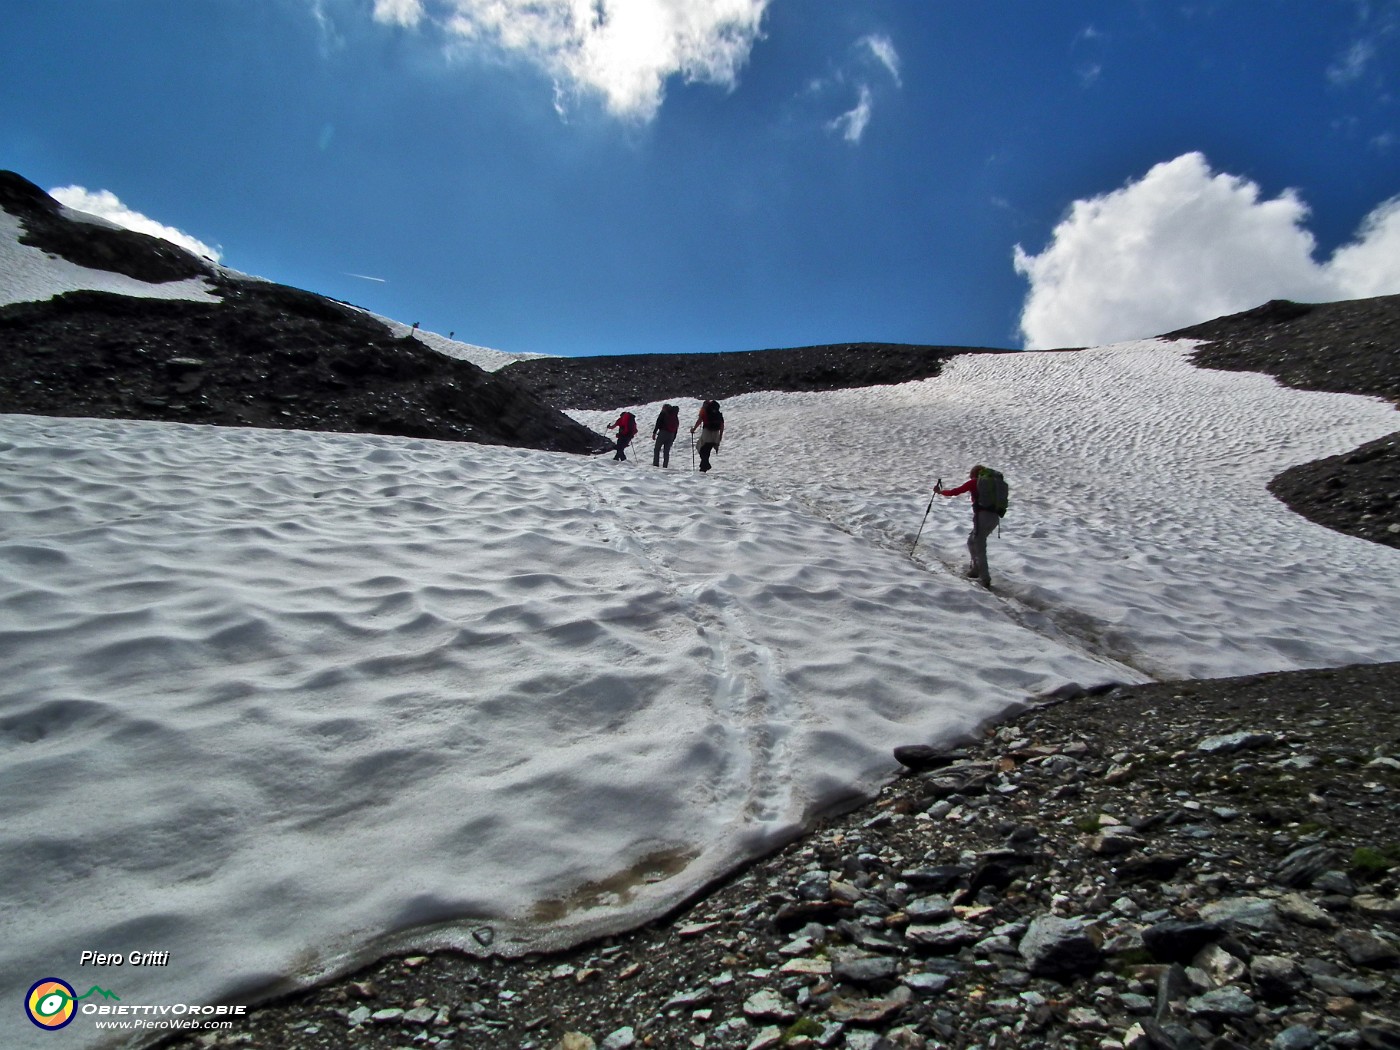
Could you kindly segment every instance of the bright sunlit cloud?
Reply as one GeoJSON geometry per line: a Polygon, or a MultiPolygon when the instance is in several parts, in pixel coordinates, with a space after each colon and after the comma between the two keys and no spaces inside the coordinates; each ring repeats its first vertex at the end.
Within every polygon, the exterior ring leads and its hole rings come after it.
{"type": "Polygon", "coordinates": [[[1400,293],[1400,197],[1384,202],[1365,219],[1354,242],[1337,250],[1328,262],[1314,260],[1315,240],[1305,226],[1309,208],[1291,189],[1265,200],[1257,183],[1238,176],[1213,172],[1203,154],[1189,153],[1153,167],[1145,176],[1107,194],[1074,202],[1043,252],[1033,255],[1016,245],[1013,266],[1030,284],[1021,315],[1021,332],[1027,349],[1101,344],[1163,333],[1279,298],[1321,301],[1400,293]]]}
{"type": "Polygon", "coordinates": [[[69,208],[92,215],[127,229],[166,240],[194,254],[218,262],[221,257],[221,251],[180,230],[162,224],[127,207],[111,192],[106,190],[90,191],[81,186],[72,185],[50,190],[50,196],[69,208]]]}
{"type": "Polygon", "coordinates": [[[673,76],[732,90],[760,34],[763,16],[769,0],[450,0],[375,0],[374,19],[382,24],[405,27],[433,24],[458,43],[495,48],[535,63],[555,80],[557,109],[573,96],[597,96],[612,116],[644,122],[654,118],[664,99],[666,81],[673,76]]]}

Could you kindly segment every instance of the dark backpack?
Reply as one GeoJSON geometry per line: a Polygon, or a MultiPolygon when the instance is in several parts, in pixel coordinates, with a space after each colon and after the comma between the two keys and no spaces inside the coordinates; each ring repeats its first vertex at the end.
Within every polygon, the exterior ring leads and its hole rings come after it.
{"type": "Polygon", "coordinates": [[[708,429],[719,430],[724,427],[724,418],[718,401],[710,400],[705,403],[704,410],[704,427],[708,429]]]}
{"type": "Polygon", "coordinates": [[[662,432],[671,433],[677,432],[679,428],[679,406],[666,404],[662,409],[658,417],[655,429],[662,432]]]}
{"type": "Polygon", "coordinates": [[[999,517],[1005,515],[1008,507],[1009,487],[1002,474],[991,468],[984,467],[979,474],[977,480],[975,505],[978,510],[994,511],[999,517]]]}

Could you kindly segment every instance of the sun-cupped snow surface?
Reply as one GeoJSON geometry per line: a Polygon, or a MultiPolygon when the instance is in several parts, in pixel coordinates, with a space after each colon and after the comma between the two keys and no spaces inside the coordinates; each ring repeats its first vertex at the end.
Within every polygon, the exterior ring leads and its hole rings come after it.
{"type": "MultiPolygon", "coordinates": [[[[142,298],[180,299],[201,302],[220,302],[203,277],[163,283],[150,283],[108,271],[88,269],[19,242],[25,228],[19,219],[0,208],[0,307],[21,302],[46,300],[71,291],[94,290],[142,298]]],[[[105,222],[95,217],[84,216],[94,222],[105,222]]]]}
{"type": "MultiPolygon", "coordinates": [[[[891,773],[893,745],[954,740],[1036,692],[1066,683],[1249,672],[1400,658],[1400,553],[1310,525],[1267,494],[1266,481],[1288,465],[1336,453],[1395,429],[1395,411],[1375,399],[1291,391],[1262,376],[1196,370],[1184,344],[1148,342],[1073,354],[969,355],[927,382],[821,394],[755,394],[726,401],[727,435],[712,475],[692,474],[684,430],[668,471],[652,468],[644,439],[627,461],[402,439],[13,416],[0,417],[0,799],[2,998],[50,975],[89,985],[79,952],[170,951],[169,966],[102,970],[102,982],[129,1004],[203,1003],[313,979],[385,949],[445,945],[511,951],[566,944],[656,916],[720,873],[791,835],[814,812],[870,790],[891,773]],[[995,594],[962,579],[968,498],[928,500],[933,476],[953,484],[974,460],[1002,467],[1012,485],[1012,510],[990,548],[995,594]]],[[[0,1044],[39,1045],[52,1038],[15,1014],[0,1020],[0,1044]]],[[[82,1016],[69,1029],[74,1045],[97,1045],[101,1034],[82,1016]]],[[[611,413],[575,413],[600,429],[611,413]]]]}
{"type": "MultiPolygon", "coordinates": [[[[13,1003],[38,978],[79,980],[78,952],[170,951],[170,966],[102,972],[123,1003],[207,1002],[334,970],[394,942],[518,950],[562,944],[654,916],[735,864],[788,838],[815,812],[868,791],[892,772],[892,746],[953,739],[1040,689],[1119,679],[1131,672],[1017,626],[992,598],[839,529],[788,498],[772,499],[740,480],[528,451],[389,438],[0,416],[0,650],[7,654],[0,692],[0,863],[3,991],[13,1003]]],[[[2,1042],[25,1035],[11,1015],[2,1042]]]]}
{"type": "MultiPolygon", "coordinates": [[[[816,394],[751,394],[725,402],[726,435],[715,461],[717,473],[743,479],[774,495],[785,494],[877,547],[907,551],[928,511],[916,558],[933,571],[965,568],[970,497],[928,499],[938,476],[948,488],[965,481],[971,464],[984,463],[1002,469],[1011,487],[1011,509],[988,548],[994,583],[1007,615],[1163,678],[1208,677],[1400,659],[1400,552],[1322,528],[1289,511],[1267,491],[1267,482],[1287,467],[1340,453],[1400,428],[1400,416],[1381,399],[1289,389],[1265,375],[1197,369],[1188,359],[1195,343],[1153,340],[1077,352],[982,354],[954,358],[937,378],[908,384],[816,394]]],[[[574,417],[598,430],[613,420],[608,413],[572,412],[574,417]]],[[[645,429],[660,405],[635,409],[645,429]]],[[[689,458],[687,425],[678,439],[676,455],[689,458]]]]}

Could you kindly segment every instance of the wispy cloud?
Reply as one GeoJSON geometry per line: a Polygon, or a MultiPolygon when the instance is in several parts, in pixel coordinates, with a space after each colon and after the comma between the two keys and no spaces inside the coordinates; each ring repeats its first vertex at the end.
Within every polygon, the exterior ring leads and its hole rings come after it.
{"type": "Polygon", "coordinates": [[[1080,59],[1074,67],[1074,72],[1083,88],[1090,88],[1100,80],[1104,68],[1101,57],[1108,44],[1108,36],[1091,24],[1083,27],[1076,33],[1071,42],[1070,49],[1072,54],[1088,52],[1088,56],[1080,59]]]}
{"type": "Polygon", "coordinates": [[[1376,56],[1376,46],[1371,40],[1358,40],[1338,60],[1327,68],[1327,77],[1332,83],[1341,86],[1350,85],[1363,77],[1376,56]]]}
{"type": "Polygon", "coordinates": [[[372,282],[381,283],[388,283],[387,279],[350,272],[346,272],[345,275],[350,277],[372,282]]]}
{"type": "Polygon", "coordinates": [[[1385,83],[1387,70],[1394,71],[1393,53],[1396,43],[1400,38],[1400,0],[1360,0],[1356,6],[1355,36],[1352,42],[1326,69],[1326,77],[1335,87],[1348,88],[1363,81],[1378,87],[1385,83]]]}
{"type": "Polygon", "coordinates": [[[1019,245],[1014,248],[1014,267],[1030,284],[1021,317],[1022,336],[1028,349],[1097,344],[1154,335],[1279,298],[1318,301],[1400,293],[1400,196],[1379,205],[1363,222],[1354,240],[1322,263],[1314,260],[1315,240],[1305,226],[1309,208],[1292,189],[1266,200],[1257,184],[1242,177],[1213,171],[1201,153],[1190,153],[1153,167],[1145,176],[1107,194],[1075,201],[1043,252],[1032,256],[1019,245]]]}
{"type": "Polygon", "coordinates": [[[216,262],[221,259],[221,251],[182,231],[165,225],[127,207],[111,192],[106,190],[90,191],[81,186],[72,185],[49,190],[49,194],[66,207],[100,218],[119,226],[166,240],[188,251],[216,262]]]}
{"type": "Polygon", "coordinates": [[[859,43],[865,46],[875,58],[887,71],[893,79],[896,85],[903,86],[900,74],[900,58],[891,39],[887,35],[873,34],[862,38],[859,43]]]}
{"type": "Polygon", "coordinates": [[[761,31],[763,15],[771,0],[374,0],[373,17],[378,23],[404,28],[433,27],[461,47],[486,49],[519,57],[539,67],[553,79],[556,107],[563,113],[577,97],[596,97],[614,117],[644,122],[654,119],[664,100],[666,83],[672,76],[733,90],[761,31]]]}
{"type": "Polygon", "coordinates": [[[812,97],[828,99],[839,91],[847,96],[851,85],[855,86],[856,100],[852,108],[825,122],[826,129],[841,136],[844,141],[854,145],[861,141],[873,117],[878,82],[888,80],[897,88],[902,86],[901,60],[893,41],[884,34],[869,34],[859,38],[840,66],[827,76],[815,79],[809,83],[806,93],[812,97]]]}
{"type": "Polygon", "coordinates": [[[855,107],[828,122],[827,126],[829,130],[839,132],[846,141],[854,144],[860,141],[870,121],[873,107],[873,98],[871,90],[867,85],[859,85],[859,100],[855,107]]]}

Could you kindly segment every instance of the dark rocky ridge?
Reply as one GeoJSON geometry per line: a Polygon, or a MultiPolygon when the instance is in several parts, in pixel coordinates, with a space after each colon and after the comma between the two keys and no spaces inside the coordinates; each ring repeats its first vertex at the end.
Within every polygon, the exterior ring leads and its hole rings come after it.
{"type": "Polygon", "coordinates": [[[813,392],[902,383],[937,376],[948,359],[962,354],[1007,352],[994,349],[877,343],[848,343],[792,348],[698,354],[648,354],[523,360],[509,365],[501,371],[542,399],[566,409],[605,410],[649,403],[669,398],[724,399],[758,391],[813,392]]]}
{"type": "Polygon", "coordinates": [[[73,221],[64,216],[61,205],[38,187],[13,172],[0,171],[0,208],[21,219],[25,229],[19,241],[63,258],[79,266],[118,273],[149,283],[161,283],[211,275],[215,269],[211,264],[164,240],[137,232],[94,223],[73,221]]]}
{"type": "Polygon", "coordinates": [[[467,362],[442,356],[411,337],[397,338],[372,317],[324,298],[279,285],[214,279],[224,301],[219,304],[140,299],[97,292],[73,292],[45,302],[17,304],[0,310],[0,412],[161,420],[191,423],[379,434],[526,447],[584,454],[606,450],[612,444],[512,383],[467,362]]]}
{"type": "Polygon", "coordinates": [[[139,298],[89,291],[0,308],[0,412],[367,433],[525,447],[584,454],[606,450],[612,444],[508,380],[465,361],[444,357],[411,337],[395,338],[383,324],[362,311],[317,295],[273,283],[229,278],[185,251],[155,238],[65,218],[52,198],[13,173],[0,173],[0,205],[24,223],[23,242],[80,264],[158,283],[201,275],[223,299],[219,304],[139,298]]]}

